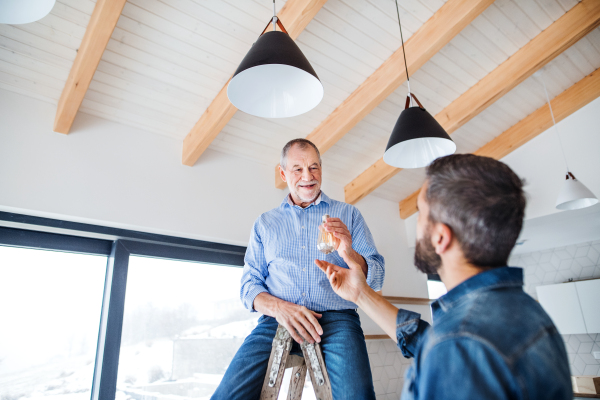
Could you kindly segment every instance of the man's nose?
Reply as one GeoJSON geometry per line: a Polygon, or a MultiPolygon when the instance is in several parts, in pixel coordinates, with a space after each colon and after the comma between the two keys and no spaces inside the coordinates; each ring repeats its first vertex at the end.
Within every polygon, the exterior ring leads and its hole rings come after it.
{"type": "Polygon", "coordinates": [[[302,171],[302,180],[307,181],[307,182],[312,180],[312,176],[310,172],[309,168],[304,168],[302,171]]]}

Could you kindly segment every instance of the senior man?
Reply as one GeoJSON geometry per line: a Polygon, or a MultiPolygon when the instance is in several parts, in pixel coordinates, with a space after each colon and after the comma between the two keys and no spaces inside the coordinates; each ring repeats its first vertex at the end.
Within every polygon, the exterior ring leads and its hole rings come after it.
{"type": "Polygon", "coordinates": [[[326,273],[335,291],[344,298],[356,303],[396,341],[404,356],[415,359],[405,378],[402,399],[452,400],[469,399],[504,400],[510,399],[547,400],[573,399],[567,355],[562,339],[552,321],[539,304],[522,290],[523,270],[506,266],[509,255],[521,231],[526,203],[521,181],[508,166],[491,158],[462,154],[437,159],[427,168],[427,178],[418,196],[417,243],[415,251],[415,266],[424,273],[438,273],[449,292],[432,304],[434,327],[420,319],[420,314],[394,307],[367,286],[358,265],[348,258],[349,269],[340,268],[330,263],[315,261],[326,273]]]}
{"type": "Polygon", "coordinates": [[[375,399],[373,384],[366,346],[355,304],[340,297],[332,289],[326,277],[314,264],[315,259],[329,261],[347,269],[345,260],[351,260],[360,271],[367,285],[377,292],[382,288],[384,277],[384,259],[377,251],[371,234],[360,212],[351,205],[331,199],[321,191],[321,176],[322,168],[320,154],[316,146],[306,139],[296,139],[287,143],[282,151],[279,170],[282,178],[287,184],[290,192],[278,207],[261,215],[254,224],[246,254],[241,286],[241,298],[246,308],[262,313],[257,326],[246,339],[234,357],[212,399],[258,399],[264,381],[273,340],[278,324],[283,325],[295,340],[291,354],[303,355],[299,345],[303,338],[312,343],[320,343],[331,384],[333,399],[375,399]],[[337,237],[336,252],[326,255],[317,250],[319,227],[325,214],[331,216],[322,227],[337,237]]]}

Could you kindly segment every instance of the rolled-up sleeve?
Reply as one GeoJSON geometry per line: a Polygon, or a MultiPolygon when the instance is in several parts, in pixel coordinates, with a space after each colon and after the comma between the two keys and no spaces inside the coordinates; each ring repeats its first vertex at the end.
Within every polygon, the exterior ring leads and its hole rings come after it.
{"type": "Polygon", "coordinates": [[[354,208],[352,230],[352,248],[364,258],[368,266],[367,283],[373,290],[378,291],[382,289],[385,276],[385,269],[384,258],[377,250],[371,233],[362,215],[358,209],[354,208]]]}
{"type": "Polygon", "coordinates": [[[420,343],[430,327],[429,323],[420,318],[421,314],[403,309],[399,309],[397,315],[396,328],[397,346],[401,351],[405,358],[411,358],[415,355],[420,343]]]}
{"type": "Polygon", "coordinates": [[[268,292],[265,280],[268,274],[268,269],[264,253],[264,250],[259,231],[259,219],[254,224],[250,237],[249,244],[247,248],[244,260],[245,263],[241,280],[241,286],[240,295],[242,302],[246,308],[253,312],[257,312],[254,308],[254,300],[259,293],[268,292]]]}

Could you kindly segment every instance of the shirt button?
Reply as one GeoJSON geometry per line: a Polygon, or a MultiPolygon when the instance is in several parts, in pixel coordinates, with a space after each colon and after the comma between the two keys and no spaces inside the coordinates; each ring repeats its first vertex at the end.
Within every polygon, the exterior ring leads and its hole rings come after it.
{"type": "Polygon", "coordinates": [[[305,229],[305,226],[302,226],[302,229],[305,229]]]}
{"type": "Polygon", "coordinates": [[[302,249],[305,249],[305,246],[302,246],[302,249]]]}
{"type": "Polygon", "coordinates": [[[307,293],[302,293],[302,297],[303,295],[305,298],[306,294],[307,293]]]}
{"type": "Polygon", "coordinates": [[[305,271],[306,269],[304,267],[302,271],[305,271]]]}

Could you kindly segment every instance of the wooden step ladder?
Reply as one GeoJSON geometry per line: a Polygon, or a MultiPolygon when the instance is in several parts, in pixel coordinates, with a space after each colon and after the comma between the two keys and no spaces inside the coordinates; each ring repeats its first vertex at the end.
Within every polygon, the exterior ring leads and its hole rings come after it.
{"type": "Polygon", "coordinates": [[[260,400],[276,400],[278,397],[284,373],[287,368],[293,368],[287,400],[297,400],[301,399],[307,371],[308,371],[317,400],[332,400],[332,395],[330,383],[320,347],[318,343],[311,344],[305,340],[301,345],[303,356],[290,355],[293,339],[289,333],[283,326],[279,325],[273,340],[272,349],[261,393],[260,400]]]}

